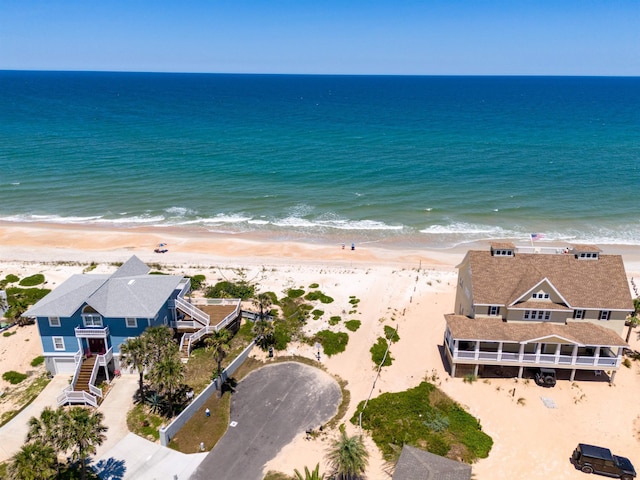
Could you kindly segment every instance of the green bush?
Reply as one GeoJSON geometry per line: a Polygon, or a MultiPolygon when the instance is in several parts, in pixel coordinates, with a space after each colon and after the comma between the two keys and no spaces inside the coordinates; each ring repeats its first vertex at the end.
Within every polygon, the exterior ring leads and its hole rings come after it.
{"type": "Polygon", "coordinates": [[[287,297],[292,299],[299,298],[303,296],[305,292],[303,289],[289,289],[287,292],[287,297]]]}
{"type": "Polygon", "coordinates": [[[317,283],[313,283],[307,288],[313,289],[317,289],[319,286],[319,284],[317,283]]]}
{"type": "Polygon", "coordinates": [[[3,337],[9,337],[16,334],[17,333],[14,329],[14,331],[7,331],[3,332],[3,337]]]}
{"type": "Polygon", "coordinates": [[[348,343],[348,334],[343,332],[334,332],[327,330],[322,330],[315,335],[314,339],[323,346],[324,353],[328,356],[343,352],[345,350],[348,343]]]}
{"type": "Polygon", "coordinates": [[[384,325],[384,330],[385,338],[391,341],[391,343],[396,343],[400,338],[396,331],[393,327],[384,325]]]}
{"type": "Polygon", "coordinates": [[[350,296],[349,298],[350,298],[349,302],[350,304],[355,306],[356,305],[361,301],[354,296],[350,296]]]}
{"type": "Polygon", "coordinates": [[[353,319],[346,322],[345,323],[345,327],[349,330],[353,332],[357,331],[361,325],[361,321],[359,320],[353,319]]]}
{"type": "Polygon", "coordinates": [[[274,340],[273,349],[280,351],[286,350],[288,344],[291,340],[291,334],[287,327],[287,325],[281,322],[276,322],[274,329],[274,340]]]}
{"type": "Polygon", "coordinates": [[[309,292],[304,298],[309,301],[319,301],[324,304],[328,304],[333,302],[335,300],[319,291],[315,291],[313,292],[309,292]]]}
{"type": "Polygon", "coordinates": [[[236,283],[227,281],[223,281],[215,284],[214,286],[210,286],[205,289],[204,296],[207,298],[239,298],[243,300],[249,300],[255,296],[255,287],[245,282],[240,282],[236,283]]]}
{"type": "Polygon", "coordinates": [[[205,275],[199,274],[191,277],[189,277],[192,291],[199,290],[203,286],[206,279],[205,275]]]}
{"type": "Polygon", "coordinates": [[[380,365],[384,357],[384,362],[381,366],[390,366],[393,361],[390,350],[385,359],[384,356],[388,346],[387,339],[380,337],[377,340],[376,344],[373,345],[370,350],[372,357],[372,359],[375,365],[380,365]]]}
{"type": "Polygon", "coordinates": [[[38,356],[33,359],[30,364],[32,367],[36,367],[44,363],[44,357],[42,356],[38,356]]]}
{"type": "Polygon", "coordinates": [[[45,279],[44,275],[42,274],[35,274],[28,277],[23,278],[19,283],[19,285],[27,287],[35,286],[44,283],[45,279]]]}
{"type": "Polygon", "coordinates": [[[23,381],[27,378],[27,375],[19,372],[13,371],[8,371],[4,373],[3,372],[2,378],[10,383],[15,385],[23,381]]]}
{"type": "MultiPolygon", "coordinates": [[[[387,460],[393,459],[405,444],[426,449],[432,453],[443,456],[450,454],[453,458],[471,463],[480,458],[486,458],[493,445],[493,440],[483,432],[477,419],[472,416],[433,385],[427,382],[423,382],[416,387],[403,392],[391,393],[384,393],[370,400],[362,415],[362,426],[371,432],[372,437],[387,460]]],[[[356,425],[359,421],[359,415],[364,405],[364,401],[359,404],[351,420],[356,425]]]]}
{"type": "Polygon", "coordinates": [[[50,291],[49,289],[39,288],[31,287],[33,288],[8,287],[6,290],[9,308],[5,314],[5,317],[14,319],[19,318],[21,314],[27,310],[28,306],[33,305],[46,296],[50,291]]]}
{"type": "Polygon", "coordinates": [[[324,311],[316,309],[314,309],[311,313],[313,317],[314,320],[318,320],[323,314],[324,316],[324,311]]]}
{"type": "Polygon", "coordinates": [[[17,276],[13,274],[8,274],[5,278],[3,282],[6,286],[6,284],[19,282],[20,278],[17,276]]]}
{"type": "Polygon", "coordinates": [[[328,323],[332,326],[337,325],[342,320],[340,316],[331,316],[328,323]]]}

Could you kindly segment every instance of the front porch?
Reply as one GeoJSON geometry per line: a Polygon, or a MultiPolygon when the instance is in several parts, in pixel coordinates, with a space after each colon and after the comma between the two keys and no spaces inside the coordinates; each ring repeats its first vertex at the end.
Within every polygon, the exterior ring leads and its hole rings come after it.
{"type": "Polygon", "coordinates": [[[593,371],[594,375],[604,371],[611,371],[610,381],[613,382],[617,370],[621,365],[625,342],[610,330],[588,323],[562,325],[536,322],[509,324],[501,320],[483,319],[473,319],[456,315],[447,315],[447,326],[445,331],[444,348],[450,367],[451,376],[455,376],[458,367],[464,365],[466,370],[473,367],[473,375],[479,375],[482,366],[517,367],[517,378],[522,378],[524,369],[543,367],[561,369],[570,371],[569,381],[575,381],[576,371],[593,371]]]}

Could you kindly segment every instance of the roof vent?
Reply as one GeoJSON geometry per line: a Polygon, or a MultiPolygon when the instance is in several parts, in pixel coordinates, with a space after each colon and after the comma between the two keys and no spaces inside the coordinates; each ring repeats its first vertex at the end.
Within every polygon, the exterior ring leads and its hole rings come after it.
{"type": "Polygon", "coordinates": [[[135,283],[135,279],[131,279],[130,281],[129,279],[128,285],[131,285],[135,283]]]}

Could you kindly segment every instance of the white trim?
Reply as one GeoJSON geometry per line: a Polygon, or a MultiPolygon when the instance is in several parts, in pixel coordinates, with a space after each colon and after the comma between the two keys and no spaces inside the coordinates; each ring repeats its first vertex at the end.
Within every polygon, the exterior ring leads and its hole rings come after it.
{"type": "Polygon", "coordinates": [[[546,282],[548,286],[552,289],[569,308],[571,308],[571,306],[567,300],[566,300],[549,280],[546,276],[543,279],[526,291],[519,297],[514,300],[509,306],[510,308],[517,303],[522,301],[522,302],[526,301],[524,297],[529,298],[533,292],[535,290],[540,287],[540,285],[546,282]]]}
{"type": "Polygon", "coordinates": [[[60,317],[56,316],[52,316],[48,317],[49,326],[52,327],[59,327],[61,326],[60,317]]]}
{"type": "Polygon", "coordinates": [[[125,324],[127,328],[138,328],[138,325],[137,318],[133,317],[126,317],[125,320],[125,324]]]}
{"type": "Polygon", "coordinates": [[[65,346],[64,337],[60,336],[53,336],[52,339],[53,347],[55,351],[65,351],[65,346]],[[58,339],[61,343],[61,347],[60,347],[55,343],[58,339]]]}
{"type": "Polygon", "coordinates": [[[103,319],[101,315],[96,313],[84,313],[80,316],[82,316],[83,324],[86,327],[103,327],[103,319]],[[97,320],[99,320],[99,324],[96,324],[97,320]],[[88,318],[91,321],[87,322],[88,318]]]}

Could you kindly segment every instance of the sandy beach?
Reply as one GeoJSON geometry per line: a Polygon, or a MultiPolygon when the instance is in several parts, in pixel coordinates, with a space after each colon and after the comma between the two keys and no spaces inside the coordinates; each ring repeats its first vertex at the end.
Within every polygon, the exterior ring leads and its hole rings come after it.
{"type": "MultiPolygon", "coordinates": [[[[352,399],[344,421],[352,434],[358,431],[349,421],[360,401],[383,392],[401,391],[414,386],[427,377],[435,378],[441,388],[478,418],[495,443],[489,457],[472,466],[478,480],[523,479],[581,479],[585,475],[573,469],[568,459],[578,442],[592,443],[609,447],[615,453],[629,457],[636,466],[640,466],[640,406],[635,398],[640,390],[640,361],[619,370],[614,387],[604,382],[561,382],[553,389],[543,389],[526,380],[504,379],[479,380],[471,385],[449,377],[440,353],[445,325],[443,315],[453,310],[458,265],[469,246],[446,250],[422,248],[396,248],[392,245],[358,244],[353,251],[338,244],[302,242],[295,239],[275,242],[257,235],[228,235],[170,228],[102,229],[94,226],[2,223],[0,227],[0,278],[12,273],[22,277],[35,273],[44,273],[48,288],[54,288],[74,273],[81,273],[90,262],[98,263],[95,273],[113,271],[115,262],[122,262],[134,254],[149,264],[160,264],[163,271],[179,274],[204,274],[211,285],[220,280],[244,278],[258,284],[260,291],[272,291],[279,295],[290,287],[306,288],[313,283],[336,301],[323,306],[325,313],[320,320],[309,320],[305,328],[310,333],[323,329],[332,315],[360,319],[363,325],[355,332],[349,332],[348,350],[331,358],[320,358],[327,371],[345,380],[352,399]],[[373,388],[375,373],[369,350],[386,325],[396,326],[401,340],[392,347],[393,365],[385,369],[373,388]],[[152,252],[157,243],[167,243],[168,253],[159,254],[152,252]],[[360,299],[356,314],[351,314],[350,296],[360,299]],[[556,408],[547,408],[542,397],[553,400],[556,408]]],[[[318,464],[326,471],[324,456],[333,431],[310,442],[301,435],[264,468],[288,473],[318,464]]],[[[33,327],[10,337],[0,338],[0,369],[24,371],[32,358],[40,354],[37,333],[33,327]],[[29,351],[21,349],[28,337],[29,351]]],[[[629,278],[640,279],[640,248],[600,246],[604,252],[622,254],[629,278]]],[[[371,439],[366,439],[371,456],[367,479],[389,479],[386,466],[371,439]]],[[[314,358],[315,351],[309,346],[292,345],[289,352],[314,358]]],[[[640,350],[638,335],[633,334],[630,346],[640,350]]],[[[472,248],[482,248],[487,244],[473,244],[472,248]]]]}

